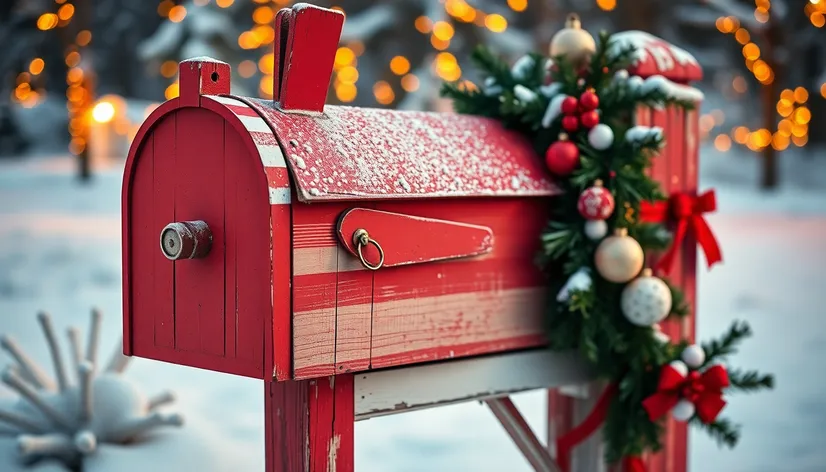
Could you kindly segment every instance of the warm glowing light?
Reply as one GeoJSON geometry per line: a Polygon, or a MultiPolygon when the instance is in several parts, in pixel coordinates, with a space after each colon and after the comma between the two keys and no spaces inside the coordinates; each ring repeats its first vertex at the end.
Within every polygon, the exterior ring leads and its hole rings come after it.
{"type": "Polygon", "coordinates": [[[714,145],[716,149],[723,152],[728,151],[731,147],[732,143],[730,137],[724,134],[719,134],[721,135],[716,136],[714,140],[714,145]]]}
{"type": "Polygon", "coordinates": [[[67,73],[67,84],[74,84],[78,83],[82,80],[83,76],[83,71],[79,68],[71,68],[67,73]]]}
{"type": "Polygon", "coordinates": [[[735,38],[739,43],[743,45],[747,44],[750,40],[750,35],[747,30],[743,28],[739,28],[735,33],[735,38]]]}
{"type": "Polygon", "coordinates": [[[407,92],[414,92],[418,89],[420,85],[418,77],[412,74],[408,74],[401,78],[401,88],[407,92]]]}
{"type": "Polygon", "coordinates": [[[181,5],[176,5],[170,9],[168,17],[171,22],[177,23],[181,22],[186,16],[187,12],[185,7],[181,5]]]}
{"type": "Polygon", "coordinates": [[[216,0],[216,5],[220,7],[221,8],[227,8],[233,4],[235,0],[216,0]]]}
{"type": "Polygon", "coordinates": [[[402,56],[396,56],[391,59],[390,64],[390,68],[393,73],[401,76],[406,74],[410,69],[410,62],[406,57],[402,56]]]}
{"type": "Polygon", "coordinates": [[[67,90],[67,99],[72,102],[79,102],[83,101],[86,96],[86,91],[82,87],[76,86],[70,86],[67,90]]]}
{"type": "Polygon", "coordinates": [[[701,116],[699,120],[701,130],[707,132],[711,130],[714,126],[714,121],[715,123],[714,117],[709,114],[701,116]]]}
{"type": "Polygon", "coordinates": [[[744,77],[738,75],[733,79],[732,83],[732,87],[736,92],[741,93],[745,93],[748,89],[748,85],[744,77]]]}
{"type": "Polygon", "coordinates": [[[755,9],[754,16],[757,21],[761,23],[765,23],[768,21],[769,17],[769,13],[767,9],[763,7],[757,7],[759,8],[755,9]]]}
{"type": "Polygon", "coordinates": [[[771,145],[774,149],[780,151],[784,150],[789,147],[790,140],[788,135],[785,135],[778,132],[773,135],[771,145]]]}
{"type": "Polygon", "coordinates": [[[168,100],[175,98],[179,95],[179,86],[177,82],[169,85],[166,89],[164,93],[165,98],[168,100]]]}
{"type": "Polygon", "coordinates": [[[68,67],[73,67],[77,66],[80,62],[81,56],[80,58],[80,54],[76,51],[72,51],[66,55],[65,62],[68,67]]]}
{"type": "Polygon", "coordinates": [[[349,42],[347,46],[352,50],[356,57],[360,56],[364,53],[365,49],[364,43],[361,41],[356,40],[356,41],[349,42]]]}
{"type": "Polygon", "coordinates": [[[809,95],[807,90],[803,87],[797,87],[794,91],[794,98],[797,103],[801,104],[805,103],[808,99],[809,95]]]}
{"type": "Polygon", "coordinates": [[[93,119],[99,123],[106,123],[111,121],[114,117],[115,113],[115,109],[114,105],[110,102],[106,101],[101,101],[95,105],[92,111],[92,115],[93,119]]]}
{"type": "Polygon", "coordinates": [[[790,116],[794,109],[793,103],[787,99],[781,98],[778,102],[776,106],[776,110],[779,115],[783,117],[787,117],[790,116]]]}
{"type": "Polygon", "coordinates": [[[802,136],[792,136],[792,141],[797,147],[801,147],[805,146],[808,140],[808,136],[804,135],[802,136]]]}
{"type": "Polygon", "coordinates": [[[793,123],[792,128],[792,133],[791,133],[793,137],[801,137],[807,135],[808,131],[808,126],[805,124],[793,123]]]}
{"type": "Polygon", "coordinates": [[[170,0],[163,0],[158,4],[157,11],[160,17],[168,17],[170,10],[176,5],[170,0]]]}
{"type": "Polygon", "coordinates": [[[355,67],[351,66],[346,66],[338,71],[337,78],[340,82],[345,83],[353,83],[357,82],[359,75],[358,71],[355,67]]]}
{"type": "Polygon", "coordinates": [[[252,31],[256,38],[258,42],[262,45],[269,44],[273,42],[275,37],[275,32],[273,27],[268,25],[258,25],[253,28],[252,31]]]}
{"type": "Polygon", "coordinates": [[[178,66],[176,62],[172,60],[168,60],[163,62],[160,68],[160,72],[162,76],[166,78],[170,78],[174,76],[177,72],[178,66]]]}
{"type": "Polygon", "coordinates": [[[259,90],[262,95],[266,98],[271,98],[273,93],[274,87],[274,80],[273,76],[264,76],[260,79],[259,86],[259,90]]]}
{"type": "Polygon", "coordinates": [[[733,134],[734,139],[737,143],[741,144],[745,144],[747,142],[749,135],[749,129],[743,126],[739,126],[734,129],[733,134]]]}
{"type": "Polygon", "coordinates": [[[724,123],[725,115],[723,111],[719,109],[715,109],[710,112],[710,114],[714,121],[714,124],[718,126],[724,123]]]}
{"type": "Polygon", "coordinates": [[[245,60],[238,64],[238,72],[241,77],[245,78],[249,78],[255,75],[257,70],[257,66],[255,62],[251,60],[245,60]]]}
{"type": "Polygon", "coordinates": [[[508,0],[507,3],[509,7],[513,10],[517,12],[521,12],[525,10],[527,7],[527,0],[508,0]]]}
{"type": "Polygon", "coordinates": [[[823,13],[819,12],[815,12],[810,15],[809,19],[815,27],[819,28],[823,27],[826,22],[826,17],[823,13]]]}
{"type": "Polygon", "coordinates": [[[793,125],[789,119],[783,118],[778,124],[778,133],[787,137],[792,134],[793,125]]]}
{"type": "Polygon", "coordinates": [[[84,47],[88,45],[91,41],[92,37],[90,30],[81,30],[76,36],[76,42],[79,46],[84,47]]]}
{"type": "Polygon", "coordinates": [[[274,53],[268,53],[261,57],[258,62],[258,67],[261,72],[269,75],[273,75],[274,71],[274,53]]]}
{"type": "Polygon", "coordinates": [[[772,72],[768,65],[762,60],[759,60],[754,63],[753,71],[756,78],[762,82],[768,80],[771,76],[772,72]]]}
{"type": "Polygon", "coordinates": [[[45,66],[45,61],[41,58],[35,58],[30,62],[29,66],[29,70],[32,75],[39,75],[43,70],[45,66]]]}
{"type": "Polygon", "coordinates": [[[271,8],[266,6],[256,8],[253,12],[252,17],[254,22],[261,25],[265,25],[270,23],[274,18],[274,13],[271,8]]]}
{"type": "Polygon", "coordinates": [[[464,15],[459,18],[462,22],[469,23],[474,22],[474,21],[477,17],[477,12],[474,8],[469,8],[464,15]]]}
{"type": "Polygon", "coordinates": [[[63,21],[67,21],[71,19],[75,11],[75,7],[71,4],[67,3],[67,4],[62,5],[59,9],[57,14],[59,19],[63,21]]]}
{"type": "Polygon", "coordinates": [[[257,37],[253,32],[249,31],[245,31],[239,35],[238,42],[239,46],[243,49],[253,49],[258,48],[261,44],[257,37]]]}
{"type": "Polygon", "coordinates": [[[486,15],[485,21],[485,25],[490,31],[495,32],[504,32],[507,28],[507,21],[502,15],[496,14],[486,15]]]}
{"type": "Polygon", "coordinates": [[[431,32],[433,27],[432,20],[425,16],[419,16],[414,23],[415,27],[419,32],[423,34],[427,34],[431,32]]]}
{"type": "Polygon", "coordinates": [[[616,0],[597,0],[597,4],[599,8],[605,11],[611,11],[615,9],[616,5],[616,0]]]}
{"type": "Polygon", "coordinates": [[[446,0],[445,5],[445,9],[447,13],[454,17],[458,18],[462,18],[466,16],[468,11],[472,9],[464,0],[446,0]]]}
{"type": "Polygon", "coordinates": [[[826,82],[825,82],[821,85],[820,90],[821,96],[824,98],[826,98],[826,82]]]}
{"type": "Polygon", "coordinates": [[[750,42],[743,47],[742,51],[744,56],[748,59],[755,60],[760,57],[760,50],[758,46],[754,43],[750,42]]]}
{"type": "Polygon", "coordinates": [[[811,113],[809,109],[805,107],[800,107],[795,110],[794,115],[794,121],[799,124],[808,124],[811,119],[811,113]]]}
{"type": "Polygon", "coordinates": [[[474,91],[478,90],[478,87],[472,82],[468,80],[464,80],[459,84],[459,88],[460,90],[469,91],[474,91]]]}
{"type": "Polygon", "coordinates": [[[435,49],[440,50],[444,50],[448,48],[450,44],[450,41],[444,41],[439,39],[435,36],[431,36],[431,44],[435,49]]]}
{"type": "Polygon", "coordinates": [[[377,81],[373,88],[373,92],[377,102],[383,105],[387,105],[393,102],[395,95],[393,90],[389,83],[385,81],[377,81]]]}
{"type": "Polygon", "coordinates": [[[723,18],[718,18],[715,24],[718,30],[723,33],[729,33],[735,30],[738,26],[734,18],[730,17],[721,17],[723,18]]]}
{"type": "Polygon", "coordinates": [[[791,102],[795,101],[794,100],[794,91],[790,89],[784,89],[781,93],[780,95],[781,99],[791,102]]]}
{"type": "Polygon", "coordinates": [[[84,151],[86,147],[86,143],[84,139],[79,137],[73,137],[69,145],[69,151],[74,155],[79,155],[84,151]]]}
{"type": "Polygon", "coordinates": [[[19,85],[23,83],[29,83],[31,79],[31,75],[27,72],[23,72],[19,74],[18,75],[16,81],[16,85],[19,85]]]}
{"type": "Polygon", "coordinates": [[[52,29],[57,26],[59,20],[57,15],[53,13],[45,13],[40,16],[37,21],[37,28],[44,31],[52,29]]]}
{"type": "Polygon", "coordinates": [[[357,95],[357,89],[355,84],[344,83],[336,87],[335,91],[337,99],[342,102],[347,103],[354,101],[357,95]]]}
{"type": "Polygon", "coordinates": [[[433,29],[433,35],[437,38],[444,41],[448,41],[452,38],[454,34],[454,30],[453,26],[448,23],[444,21],[439,21],[434,24],[433,29]]]}
{"type": "Polygon", "coordinates": [[[336,53],[335,60],[335,65],[340,67],[345,66],[351,64],[355,57],[353,50],[347,47],[339,47],[336,53]]]}

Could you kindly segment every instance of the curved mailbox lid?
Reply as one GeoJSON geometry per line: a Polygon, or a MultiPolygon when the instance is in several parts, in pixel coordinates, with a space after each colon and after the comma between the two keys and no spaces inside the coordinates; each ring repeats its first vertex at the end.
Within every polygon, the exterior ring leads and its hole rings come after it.
{"type": "Polygon", "coordinates": [[[345,212],[340,216],[337,227],[337,235],[341,244],[354,256],[360,257],[354,241],[354,234],[360,230],[366,231],[372,242],[361,249],[367,262],[375,266],[381,258],[381,267],[389,267],[482,255],[491,251],[493,247],[493,234],[490,228],[482,226],[444,220],[440,220],[362,208],[353,208],[345,212]],[[383,258],[377,253],[380,246],[383,258]]]}
{"type": "Polygon", "coordinates": [[[421,198],[466,197],[520,197],[557,195],[562,192],[551,180],[542,160],[526,139],[516,133],[504,129],[498,122],[485,118],[447,113],[418,112],[334,106],[326,106],[323,113],[305,113],[285,112],[276,108],[268,101],[238,97],[250,105],[267,121],[280,142],[293,177],[299,200],[310,203],[338,200],[377,200],[421,198]]]}

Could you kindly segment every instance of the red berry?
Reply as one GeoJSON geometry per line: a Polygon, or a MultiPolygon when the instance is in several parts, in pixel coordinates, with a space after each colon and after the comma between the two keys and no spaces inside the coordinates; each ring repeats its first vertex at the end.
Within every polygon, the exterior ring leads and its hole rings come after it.
{"type": "Polygon", "coordinates": [[[576,98],[572,97],[568,97],[563,100],[561,106],[561,110],[563,114],[567,115],[571,115],[575,114],[578,110],[578,102],[576,98]]]}
{"type": "Polygon", "coordinates": [[[569,116],[564,116],[562,120],[562,126],[564,130],[570,133],[576,132],[579,128],[579,117],[571,115],[569,116]]]}
{"type": "Polygon", "coordinates": [[[596,126],[599,122],[599,115],[596,110],[595,110],[585,112],[580,115],[580,122],[585,129],[590,129],[596,126]]]}
{"type": "Polygon", "coordinates": [[[579,99],[579,106],[581,110],[586,111],[591,111],[596,109],[599,105],[599,99],[596,93],[590,90],[588,90],[581,95],[579,99]]]}
{"type": "Polygon", "coordinates": [[[547,168],[554,174],[560,176],[566,176],[573,172],[579,163],[580,154],[576,145],[569,141],[566,140],[554,142],[547,150],[545,156],[547,168]]]}

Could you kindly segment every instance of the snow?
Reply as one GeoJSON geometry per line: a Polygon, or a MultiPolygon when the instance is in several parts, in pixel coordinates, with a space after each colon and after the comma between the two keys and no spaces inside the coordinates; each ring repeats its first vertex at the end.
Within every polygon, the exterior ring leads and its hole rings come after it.
{"type": "MultiPolygon", "coordinates": [[[[736,450],[719,449],[703,432],[693,431],[690,440],[690,470],[694,472],[821,472],[826,459],[824,423],[826,419],[826,378],[821,374],[826,353],[826,320],[824,314],[823,268],[826,264],[826,181],[823,161],[793,154],[782,156],[785,184],[771,195],[754,191],[757,162],[751,154],[721,153],[703,148],[702,188],[717,187],[719,212],[706,217],[722,245],[725,262],[709,273],[700,269],[698,339],[703,340],[721,333],[733,319],[746,319],[756,332],[734,359],[736,365],[776,372],[778,385],[775,391],[732,397],[722,415],[744,425],[741,443],[736,450]]],[[[99,171],[90,185],[79,185],[73,177],[73,161],[63,157],[0,163],[0,333],[12,334],[39,362],[48,364],[49,356],[34,315],[39,308],[52,312],[59,333],[68,325],[87,326],[89,307],[98,306],[104,311],[100,352],[108,353],[120,334],[120,190],[122,169],[118,165],[99,171]]],[[[174,406],[187,420],[183,428],[160,432],[150,456],[162,455],[166,461],[152,461],[152,470],[196,470],[203,472],[263,470],[263,387],[260,381],[135,358],[126,375],[150,395],[171,388],[179,397],[174,406]],[[198,438],[198,454],[181,456],[193,438],[198,438]]],[[[369,420],[356,424],[356,464],[358,472],[388,472],[468,470],[479,472],[527,472],[531,469],[485,406],[473,402],[454,406],[369,420]]],[[[104,446],[87,471],[128,472],[142,469],[143,453],[104,446]]],[[[545,405],[543,392],[519,394],[514,399],[534,430],[544,438],[545,405]]],[[[13,439],[0,435],[0,457],[9,456],[16,449],[13,439]]],[[[25,471],[66,472],[46,465],[25,471]]],[[[0,470],[17,472],[16,465],[2,462],[0,470]]],[[[0,354],[0,365],[9,362],[4,352],[0,354]]],[[[10,393],[0,388],[0,401],[10,393]]]]}

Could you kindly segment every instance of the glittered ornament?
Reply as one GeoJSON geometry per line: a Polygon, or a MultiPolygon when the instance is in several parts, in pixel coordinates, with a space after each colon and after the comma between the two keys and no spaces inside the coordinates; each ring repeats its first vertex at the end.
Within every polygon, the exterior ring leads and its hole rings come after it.
{"type": "Polygon", "coordinates": [[[579,109],[582,111],[591,111],[597,109],[599,105],[599,99],[597,94],[592,90],[588,90],[581,95],[579,99],[579,109]]]}
{"type": "Polygon", "coordinates": [[[578,112],[578,102],[576,98],[568,96],[561,102],[561,106],[560,108],[563,114],[568,115],[573,115],[578,112]]]}
{"type": "MultiPolygon", "coordinates": [[[[671,311],[672,303],[671,291],[665,282],[658,278],[653,276],[650,269],[645,269],[640,277],[634,280],[625,287],[621,295],[621,310],[628,321],[638,326],[651,326],[666,318],[671,311]]],[[[687,362],[688,365],[693,365],[687,362]]]]}
{"type": "Polygon", "coordinates": [[[695,413],[695,406],[689,400],[682,399],[673,407],[671,411],[672,415],[675,420],[683,422],[687,421],[693,417],[695,413]]]}
{"type": "Polygon", "coordinates": [[[697,369],[701,367],[705,361],[706,356],[705,352],[701,346],[694,344],[686,347],[683,351],[681,355],[681,359],[685,362],[686,365],[692,368],[697,369]]]}
{"type": "Polygon", "coordinates": [[[584,224],[583,230],[586,236],[589,240],[596,241],[600,240],[606,236],[608,231],[608,226],[606,220],[587,220],[584,224]]]}
{"type": "Polygon", "coordinates": [[[555,142],[547,149],[545,157],[546,164],[549,170],[554,174],[558,176],[567,176],[576,168],[580,160],[580,154],[578,148],[573,142],[569,141],[566,135],[562,134],[559,141],[555,142]]]}
{"type": "Polygon", "coordinates": [[[622,283],[629,281],[638,275],[643,266],[644,256],[642,248],[637,241],[629,237],[625,228],[618,228],[613,235],[604,239],[597,248],[595,255],[595,266],[602,277],[611,282],[622,283]]]}
{"type": "Polygon", "coordinates": [[[582,113],[580,116],[580,122],[583,127],[587,129],[591,129],[598,125],[600,120],[598,112],[596,110],[593,110],[582,113]]]}
{"type": "Polygon", "coordinates": [[[570,133],[576,132],[579,128],[579,119],[575,116],[564,116],[562,119],[562,128],[566,131],[570,133]]]}
{"type": "Polygon", "coordinates": [[[552,39],[549,48],[549,52],[551,57],[563,56],[577,68],[585,66],[596,51],[596,44],[592,35],[581,28],[581,22],[577,14],[571,14],[568,17],[564,28],[555,34],[552,39]]]}
{"type": "Polygon", "coordinates": [[[588,132],[588,141],[591,146],[598,150],[606,150],[612,146],[614,139],[614,134],[610,126],[603,124],[597,124],[588,132]]]}
{"type": "Polygon", "coordinates": [[[578,200],[577,209],[582,217],[589,220],[604,220],[611,216],[613,212],[615,204],[614,198],[610,191],[604,187],[602,180],[596,180],[593,186],[583,191],[578,200]]]}

